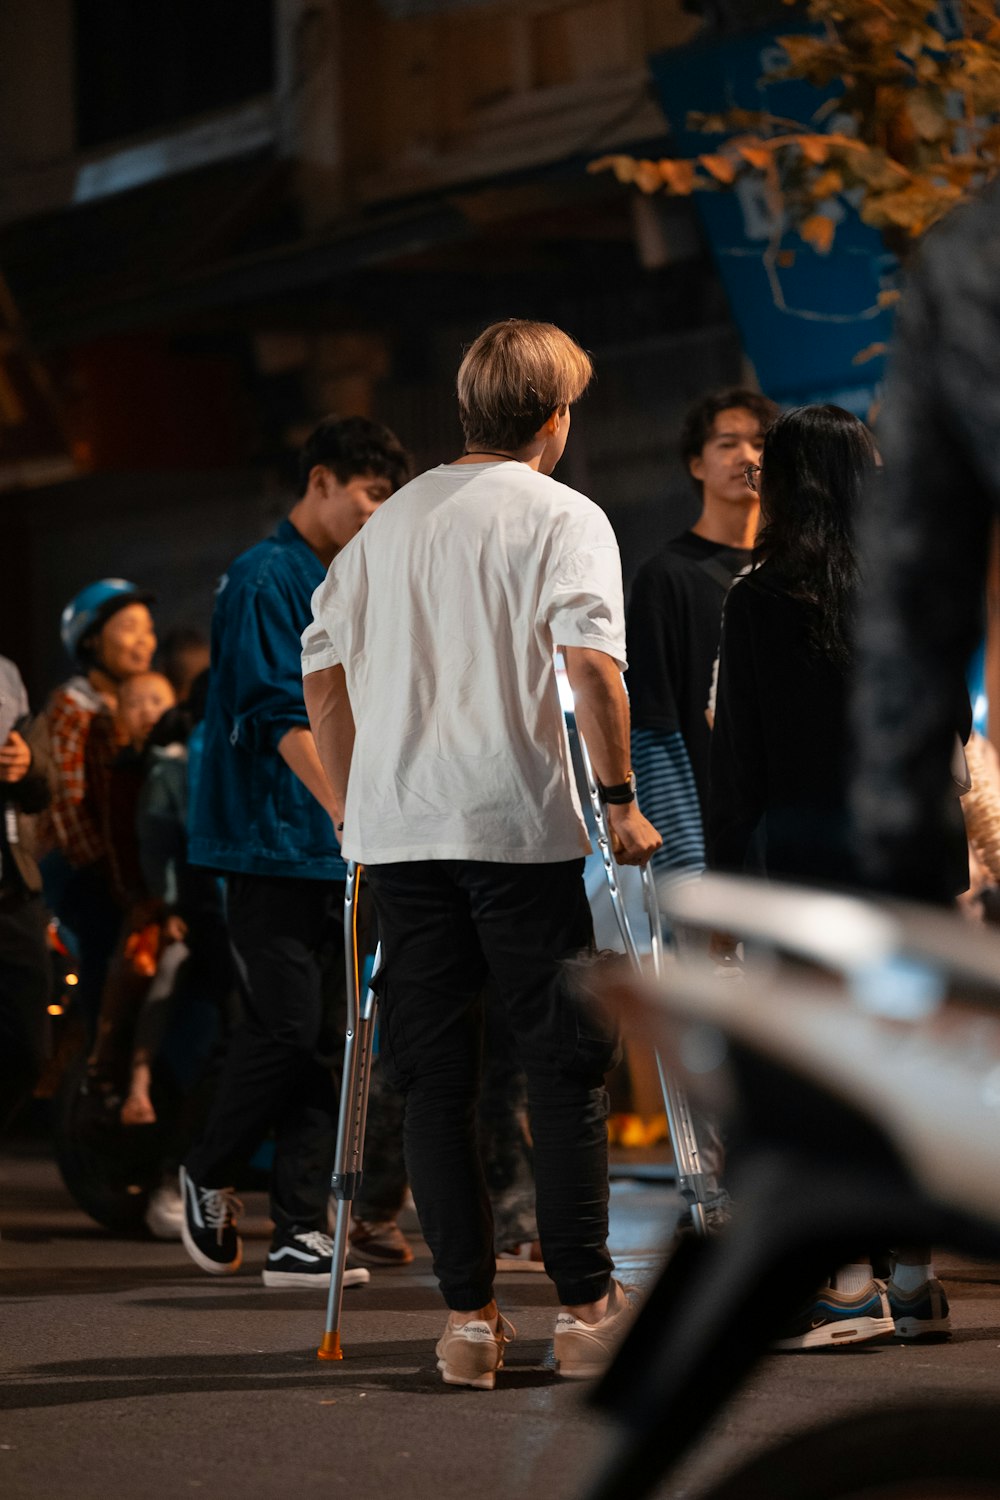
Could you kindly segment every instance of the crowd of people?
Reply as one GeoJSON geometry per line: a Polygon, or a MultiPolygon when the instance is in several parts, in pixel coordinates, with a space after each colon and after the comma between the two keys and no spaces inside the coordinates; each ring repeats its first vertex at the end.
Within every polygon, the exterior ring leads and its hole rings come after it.
{"type": "MultiPolygon", "coordinates": [[[[465,353],[457,378],[465,451],[414,479],[406,451],[389,429],[361,417],[322,421],[301,450],[298,499],[275,533],[235,560],[217,588],[210,643],[187,631],[156,645],[151,597],[131,581],[108,577],[83,589],[64,610],[61,636],[75,671],[33,719],[15,666],[0,659],[0,1125],[30,1089],[44,1057],[48,910],[75,939],[91,1098],[124,1131],[157,1121],[157,1062],[193,971],[218,999],[224,1042],[207,1112],[167,1156],[148,1222],[155,1233],[177,1236],[203,1272],[232,1275],[243,1262],[236,1183],[265,1138],[273,1137],[266,1286],[318,1286],[330,1282],[329,1208],[343,1023],[345,859],[365,867],[363,930],[381,941],[379,1061],[345,1285],[413,1257],[396,1219],[409,1186],[449,1314],[436,1354],[445,1382],[492,1389],[514,1331],[494,1299],[498,1269],[545,1270],[559,1293],[553,1345],[560,1375],[583,1379],[600,1371],[635,1311],[608,1254],[607,1076],[619,1053],[616,1030],[568,977],[594,944],[582,874],[589,841],[572,774],[553,661],[561,651],[620,864],[652,864],[664,879],[695,879],[708,868],[851,886],[868,883],[852,828],[852,692],[860,514],[878,482],[876,441],[862,422],[834,405],[786,411],[746,387],[710,393],[690,408],[680,450],[699,499],[697,521],[644,562],[625,607],[616,535],[600,507],[552,477],[593,369],[585,351],[553,325],[511,320],[488,327],[465,353]]],[[[839,1268],[778,1342],[787,1348],[948,1334],[948,1305],[926,1248],[899,1250],[887,1286],[864,1255],[839,1268]]],[[[969,883],[958,787],[939,823],[931,899],[953,900],[969,883]]],[[[949,733],[969,739],[968,697],[955,680],[949,733]]]]}

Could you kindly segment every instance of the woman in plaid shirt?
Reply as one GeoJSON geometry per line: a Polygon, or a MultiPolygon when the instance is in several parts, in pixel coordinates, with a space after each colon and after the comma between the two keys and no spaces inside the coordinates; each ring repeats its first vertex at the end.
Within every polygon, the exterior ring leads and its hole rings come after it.
{"type": "MultiPolygon", "coordinates": [[[[64,645],[80,671],[54,691],[45,710],[57,785],[39,835],[47,852],[42,866],[48,903],[76,938],[80,970],[78,1004],[92,1029],[97,1014],[104,973],[119,930],[122,915],[112,893],[105,848],[84,768],[87,743],[96,716],[114,713],[120,683],[127,677],[147,671],[157,644],[149,608],[150,596],[124,579],[104,579],[83,589],[62,612],[61,633],[64,645]]],[[[106,738],[114,750],[114,735],[106,738]]]]}

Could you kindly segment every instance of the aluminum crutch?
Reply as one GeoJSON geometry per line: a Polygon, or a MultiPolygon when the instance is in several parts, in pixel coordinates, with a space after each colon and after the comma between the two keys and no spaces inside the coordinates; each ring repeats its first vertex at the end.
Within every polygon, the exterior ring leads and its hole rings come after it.
{"type": "MultiPolygon", "coordinates": [[[[666,1073],[659,1050],[654,1053],[676,1166],[679,1192],[689,1205],[694,1229],[701,1236],[707,1235],[706,1205],[708,1190],[687,1093],[666,1073]]],[[[614,913],[627,955],[638,972],[642,974],[642,960],[626,909],[604,804],[601,799],[585,741],[577,724],[575,739],[578,753],[578,780],[586,790],[595,821],[598,844],[614,913]]],[[[641,869],[644,909],[648,920],[653,974],[659,982],[664,978],[664,953],[660,911],[652,870],[648,863],[641,869]]]]}
{"type": "MultiPolygon", "coordinates": [[[[377,1002],[371,982],[367,987],[363,1003],[359,1003],[360,979],[357,930],[359,885],[363,866],[351,861],[347,873],[344,909],[344,936],[346,975],[347,1021],[334,1170],[331,1180],[331,1195],[337,1203],[325,1331],[316,1356],[322,1360],[341,1360],[343,1356],[340,1335],[345,1265],[347,1257],[352,1203],[361,1185],[363,1157],[377,1002]]],[[[379,967],[381,953],[380,946],[374,951],[373,978],[379,967]]]]}

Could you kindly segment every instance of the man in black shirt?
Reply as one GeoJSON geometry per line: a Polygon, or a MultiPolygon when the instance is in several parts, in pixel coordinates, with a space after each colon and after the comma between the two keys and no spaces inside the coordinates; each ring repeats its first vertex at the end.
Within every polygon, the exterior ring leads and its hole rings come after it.
{"type": "Polygon", "coordinates": [[[642,566],[633,585],[627,619],[628,682],[632,716],[632,759],[642,808],[664,840],[653,861],[656,870],[691,875],[704,870],[703,810],[706,806],[711,704],[723,605],[731,581],[749,562],[759,520],[759,499],[745,477],[748,466],[759,466],[764,431],[777,414],[776,405],[756,391],[737,387],[702,397],[687,413],[681,434],[681,455],[702,498],[701,514],[693,527],[676,538],[642,566]]]}

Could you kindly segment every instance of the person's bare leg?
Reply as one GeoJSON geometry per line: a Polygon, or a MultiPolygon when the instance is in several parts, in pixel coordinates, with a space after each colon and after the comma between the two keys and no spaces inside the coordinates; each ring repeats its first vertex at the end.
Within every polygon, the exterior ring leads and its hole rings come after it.
{"type": "Polygon", "coordinates": [[[123,1125],[155,1124],[157,1118],[150,1094],[151,1076],[151,1069],[148,1062],[142,1060],[137,1056],[133,1062],[129,1093],[121,1108],[121,1120],[123,1125]]]}

